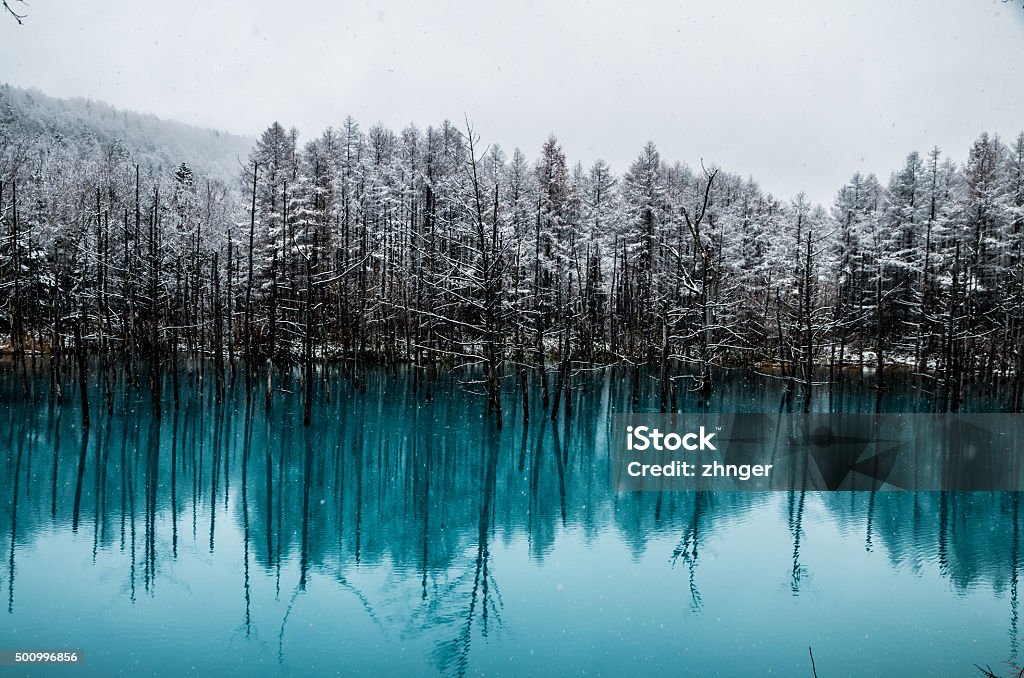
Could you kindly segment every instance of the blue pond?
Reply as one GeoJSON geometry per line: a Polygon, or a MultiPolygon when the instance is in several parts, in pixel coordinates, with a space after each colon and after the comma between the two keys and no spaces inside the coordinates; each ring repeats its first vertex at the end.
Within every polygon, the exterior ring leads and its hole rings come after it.
{"type": "MultiPolygon", "coordinates": [[[[309,428],[304,427],[298,385],[283,381],[269,411],[235,384],[220,405],[183,374],[181,403],[154,417],[146,386],[119,397],[111,417],[94,406],[92,426],[83,434],[78,403],[51,404],[44,381],[28,401],[13,382],[3,386],[0,413],[0,649],[80,649],[85,662],[67,675],[513,675],[810,676],[812,647],[818,676],[970,676],[978,663],[1001,671],[1020,658],[1019,601],[1022,503],[1016,493],[810,493],[616,492],[611,481],[609,415],[633,407],[626,378],[608,370],[578,380],[569,419],[535,416],[525,428],[513,394],[507,395],[504,429],[494,430],[481,398],[451,378],[436,384],[431,402],[414,393],[405,374],[371,373],[364,393],[332,373],[330,401],[321,392],[309,428]]],[[[778,411],[780,390],[769,381],[738,377],[722,380],[709,407],[721,411],[778,411]]],[[[852,384],[840,395],[821,394],[814,409],[853,411],[875,405],[870,386],[852,384]]],[[[914,409],[914,392],[888,394],[889,409],[914,409]]],[[[654,407],[656,394],[642,393],[640,405],[654,407]]],[[[3,668],[41,676],[47,668],[3,668]]]]}

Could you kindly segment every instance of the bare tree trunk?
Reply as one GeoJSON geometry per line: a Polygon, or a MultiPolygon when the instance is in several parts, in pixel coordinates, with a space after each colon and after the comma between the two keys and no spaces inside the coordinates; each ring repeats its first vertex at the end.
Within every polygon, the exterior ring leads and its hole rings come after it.
{"type": "Polygon", "coordinates": [[[251,198],[251,215],[248,244],[248,272],[246,286],[245,309],[245,350],[246,372],[246,398],[248,402],[251,398],[252,385],[254,366],[253,344],[252,333],[252,299],[254,264],[255,214],[256,202],[256,194],[258,171],[258,163],[253,162],[253,178],[251,198]]]}

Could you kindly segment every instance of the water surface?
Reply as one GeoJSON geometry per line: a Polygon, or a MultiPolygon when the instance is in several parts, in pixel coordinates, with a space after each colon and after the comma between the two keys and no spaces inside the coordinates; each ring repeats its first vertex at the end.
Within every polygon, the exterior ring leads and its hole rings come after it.
{"type": "MultiPolygon", "coordinates": [[[[998,665],[1019,658],[1018,593],[1021,506],[1018,493],[616,493],[612,487],[608,443],[609,413],[631,409],[628,379],[608,371],[579,380],[571,418],[552,422],[538,416],[525,428],[509,394],[503,431],[491,426],[481,399],[450,378],[437,386],[431,403],[412,393],[406,376],[373,373],[364,393],[354,391],[342,375],[332,375],[332,401],[319,398],[310,428],[303,428],[301,398],[280,391],[268,413],[259,397],[248,405],[238,383],[219,406],[183,381],[179,410],[168,402],[160,419],[153,417],[146,388],[120,395],[113,417],[93,409],[93,425],[83,434],[76,402],[53,406],[42,383],[28,402],[11,382],[3,385],[0,436],[0,584],[3,590],[0,648],[84,650],[89,675],[307,675],[317,672],[375,675],[810,675],[809,645],[821,676],[972,675],[975,663],[998,665]]],[[[737,378],[722,382],[710,407],[719,411],[774,411],[781,401],[775,385],[737,378]]],[[[869,409],[875,404],[871,388],[852,385],[829,401],[824,393],[814,408],[869,409]]],[[[888,396],[890,409],[913,409],[916,395],[909,390],[888,396]]],[[[644,394],[640,409],[656,404],[656,394],[644,394]]]]}

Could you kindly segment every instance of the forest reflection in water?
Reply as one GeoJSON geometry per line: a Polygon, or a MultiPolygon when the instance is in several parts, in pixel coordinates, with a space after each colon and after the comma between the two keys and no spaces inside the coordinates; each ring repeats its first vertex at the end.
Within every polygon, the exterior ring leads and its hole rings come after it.
{"type": "MultiPolygon", "coordinates": [[[[7,553],[0,571],[8,615],[0,630],[0,646],[81,646],[94,666],[116,668],[122,640],[137,644],[144,671],[176,673],[181,663],[233,673],[302,673],[314,665],[414,673],[431,666],[443,673],[520,673],[568,653],[565,670],[645,666],[656,674],[687,666],[692,674],[727,675],[754,660],[785,673],[804,663],[808,644],[841,675],[1017,659],[1021,507],[1018,493],[616,493],[610,480],[609,413],[632,409],[627,383],[608,372],[581,382],[571,419],[492,428],[480,399],[451,380],[429,403],[412,394],[404,377],[379,372],[362,394],[351,390],[340,373],[309,428],[302,426],[301,400],[282,394],[268,411],[236,389],[222,404],[190,395],[155,419],[144,394],[129,394],[83,434],[73,403],[19,402],[6,386],[0,476],[0,537],[7,553]],[[687,622],[734,614],[775,638],[768,650],[710,636],[716,625],[687,622]],[[942,653],[929,646],[931,637],[944,639],[942,653]],[[835,615],[843,618],[843,630],[828,627],[835,615]],[[865,653],[866,633],[880,649],[865,653]]],[[[711,408],[721,411],[773,411],[780,400],[772,385],[739,378],[723,383],[711,408]]],[[[874,407],[873,394],[853,388],[830,406],[851,410],[874,407]]]]}

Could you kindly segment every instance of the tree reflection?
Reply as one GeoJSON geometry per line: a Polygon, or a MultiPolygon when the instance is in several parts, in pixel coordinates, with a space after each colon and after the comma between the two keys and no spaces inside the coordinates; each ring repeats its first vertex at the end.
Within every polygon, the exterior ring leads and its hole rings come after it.
{"type": "MultiPolygon", "coordinates": [[[[571,416],[536,417],[524,428],[520,416],[508,415],[505,430],[496,430],[457,385],[434,380],[434,401],[423,405],[400,376],[368,372],[359,395],[341,375],[332,376],[331,397],[311,428],[300,426],[301,404],[284,397],[268,412],[230,390],[216,407],[182,392],[181,408],[163,420],[148,415],[148,392],[123,395],[111,415],[100,413],[88,432],[74,425],[79,419],[43,402],[9,405],[0,476],[0,538],[7,547],[6,584],[8,611],[14,613],[18,549],[48,534],[92,531],[92,557],[118,557],[128,600],[135,601],[137,580],[150,596],[167,595],[172,560],[184,563],[214,553],[229,557],[239,633],[256,639],[262,622],[285,662],[289,643],[288,625],[314,591],[340,590],[361,616],[380,629],[430,639],[436,667],[455,676],[468,673],[475,646],[504,627],[496,545],[520,544],[534,562],[546,561],[565,532],[578,531],[589,541],[611,533],[636,556],[671,543],[670,562],[680,567],[676,583],[695,611],[705,605],[701,590],[708,546],[729,524],[770,504],[764,495],[730,493],[616,493],[610,479],[608,413],[632,408],[631,381],[604,374],[575,377],[571,416]],[[387,571],[386,582],[365,586],[365,572],[387,571]],[[35,448],[42,450],[43,463],[30,463],[35,448]]],[[[1019,653],[1020,496],[994,493],[793,493],[777,498],[788,533],[789,573],[778,577],[795,596],[807,583],[805,525],[819,505],[842,526],[863,535],[874,556],[915,571],[932,566],[960,592],[983,586],[1007,595],[1012,653],[1019,653]]],[[[778,393],[757,395],[723,384],[722,393],[737,400],[720,408],[767,411],[778,406],[778,393]]],[[[855,410],[848,390],[832,398],[855,410]]],[[[641,403],[658,396],[641,390],[641,403]]]]}

